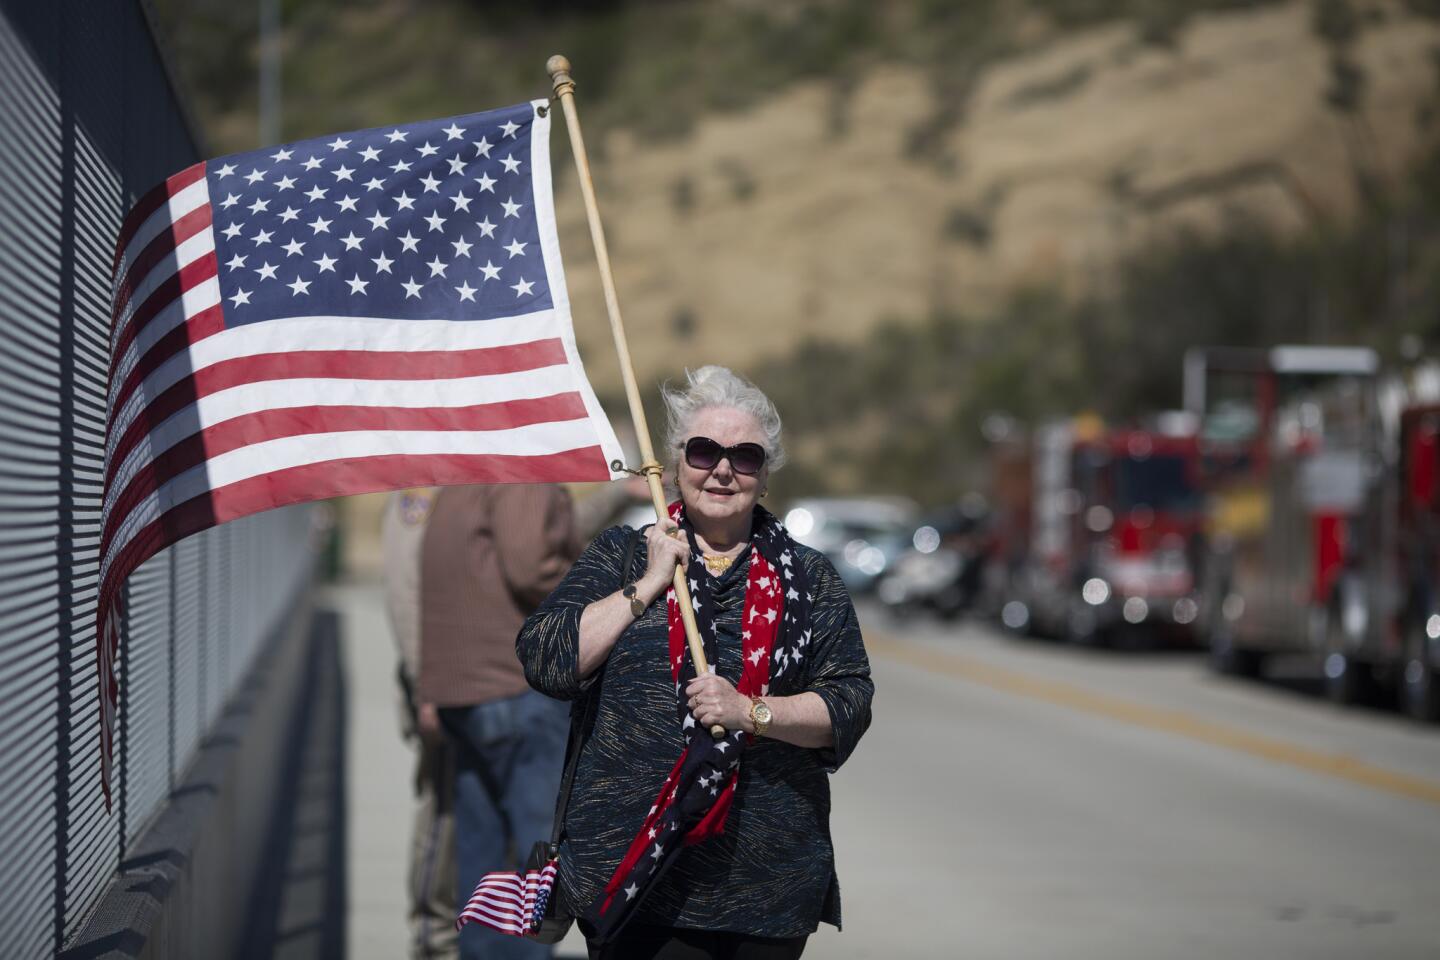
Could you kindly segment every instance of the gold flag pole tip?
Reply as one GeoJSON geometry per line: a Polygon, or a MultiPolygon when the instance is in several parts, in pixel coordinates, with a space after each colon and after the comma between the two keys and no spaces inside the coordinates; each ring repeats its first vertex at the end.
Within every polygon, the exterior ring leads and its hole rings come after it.
{"type": "Polygon", "coordinates": [[[557,54],[550,57],[546,63],[546,69],[552,80],[554,92],[557,97],[569,92],[573,92],[575,84],[570,75],[571,67],[570,61],[565,56],[557,54]]]}

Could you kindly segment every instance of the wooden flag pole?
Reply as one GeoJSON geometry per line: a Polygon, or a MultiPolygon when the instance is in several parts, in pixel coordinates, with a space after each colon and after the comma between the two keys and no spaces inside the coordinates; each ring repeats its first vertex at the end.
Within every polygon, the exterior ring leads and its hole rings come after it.
{"type": "MultiPolygon", "coordinates": [[[[575,84],[570,75],[571,64],[563,55],[549,57],[546,67],[565,115],[591,235],[597,258],[611,330],[618,356],[627,399],[643,462],[639,468],[646,478],[658,521],[668,519],[667,507],[661,482],[662,467],[656,460],[631,361],[612,274],[609,256],[573,95],[575,84]]],[[[709,669],[695,618],[684,566],[677,565],[672,580],[685,629],[689,648],[697,673],[704,675],[709,669]]],[[[711,726],[711,735],[718,740],[725,735],[724,727],[711,726]]]]}

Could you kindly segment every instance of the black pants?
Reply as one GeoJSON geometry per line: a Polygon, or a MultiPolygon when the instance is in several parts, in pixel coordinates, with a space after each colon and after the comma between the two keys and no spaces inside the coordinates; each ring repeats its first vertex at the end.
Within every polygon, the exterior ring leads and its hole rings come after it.
{"type": "Polygon", "coordinates": [[[601,947],[589,946],[589,960],[798,960],[802,955],[807,938],[766,938],[726,932],[714,932],[632,924],[626,926],[616,940],[601,947]]]}

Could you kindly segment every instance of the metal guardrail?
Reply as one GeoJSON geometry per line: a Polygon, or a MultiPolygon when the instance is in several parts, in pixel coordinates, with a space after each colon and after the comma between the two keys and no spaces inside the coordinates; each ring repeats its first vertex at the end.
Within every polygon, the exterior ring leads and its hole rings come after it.
{"type": "Polygon", "coordinates": [[[123,697],[117,735],[114,812],[106,815],[99,785],[97,680],[94,636],[112,247],[119,224],[133,201],[153,184],[197,159],[199,151],[139,0],[102,3],[0,0],[0,891],[0,951],[7,959],[52,956],[79,930],[130,845],[161,808],[269,632],[311,574],[310,525],[303,507],[271,512],[199,534],[152,558],[129,580],[127,628],[119,669],[123,697]]]}

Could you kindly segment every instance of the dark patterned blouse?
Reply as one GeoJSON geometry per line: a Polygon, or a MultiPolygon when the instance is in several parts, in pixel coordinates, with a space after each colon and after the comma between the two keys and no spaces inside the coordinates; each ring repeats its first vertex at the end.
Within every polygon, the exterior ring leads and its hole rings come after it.
{"type": "MultiPolygon", "coordinates": [[[[829,828],[829,775],[845,761],[870,723],[873,684],[854,609],[839,576],[823,554],[801,546],[798,551],[814,593],[811,651],[798,691],[814,691],[826,702],[834,733],[833,749],[810,749],[760,737],[745,751],[737,793],[722,836],[688,848],[636,912],[636,923],[735,932],[764,937],[795,937],[812,933],[821,921],[841,926],[840,898],[829,828]]],[[[598,535],[560,585],[522,627],[516,648],[531,686],[553,697],[569,700],[593,696],[594,721],[577,765],[560,858],[559,887],[566,906],[577,916],[598,896],[643,822],[663,782],[683,749],[676,694],[668,663],[668,629],[663,600],[658,600],[621,634],[603,667],[584,680],[577,679],[579,617],[586,606],[621,589],[621,563],[632,532],[617,526],[598,535]]],[[[717,671],[734,684],[740,678],[740,625],[749,559],[748,549],[716,584],[717,671]]],[[[637,545],[630,580],[644,570],[646,546],[642,537],[637,545]]]]}

